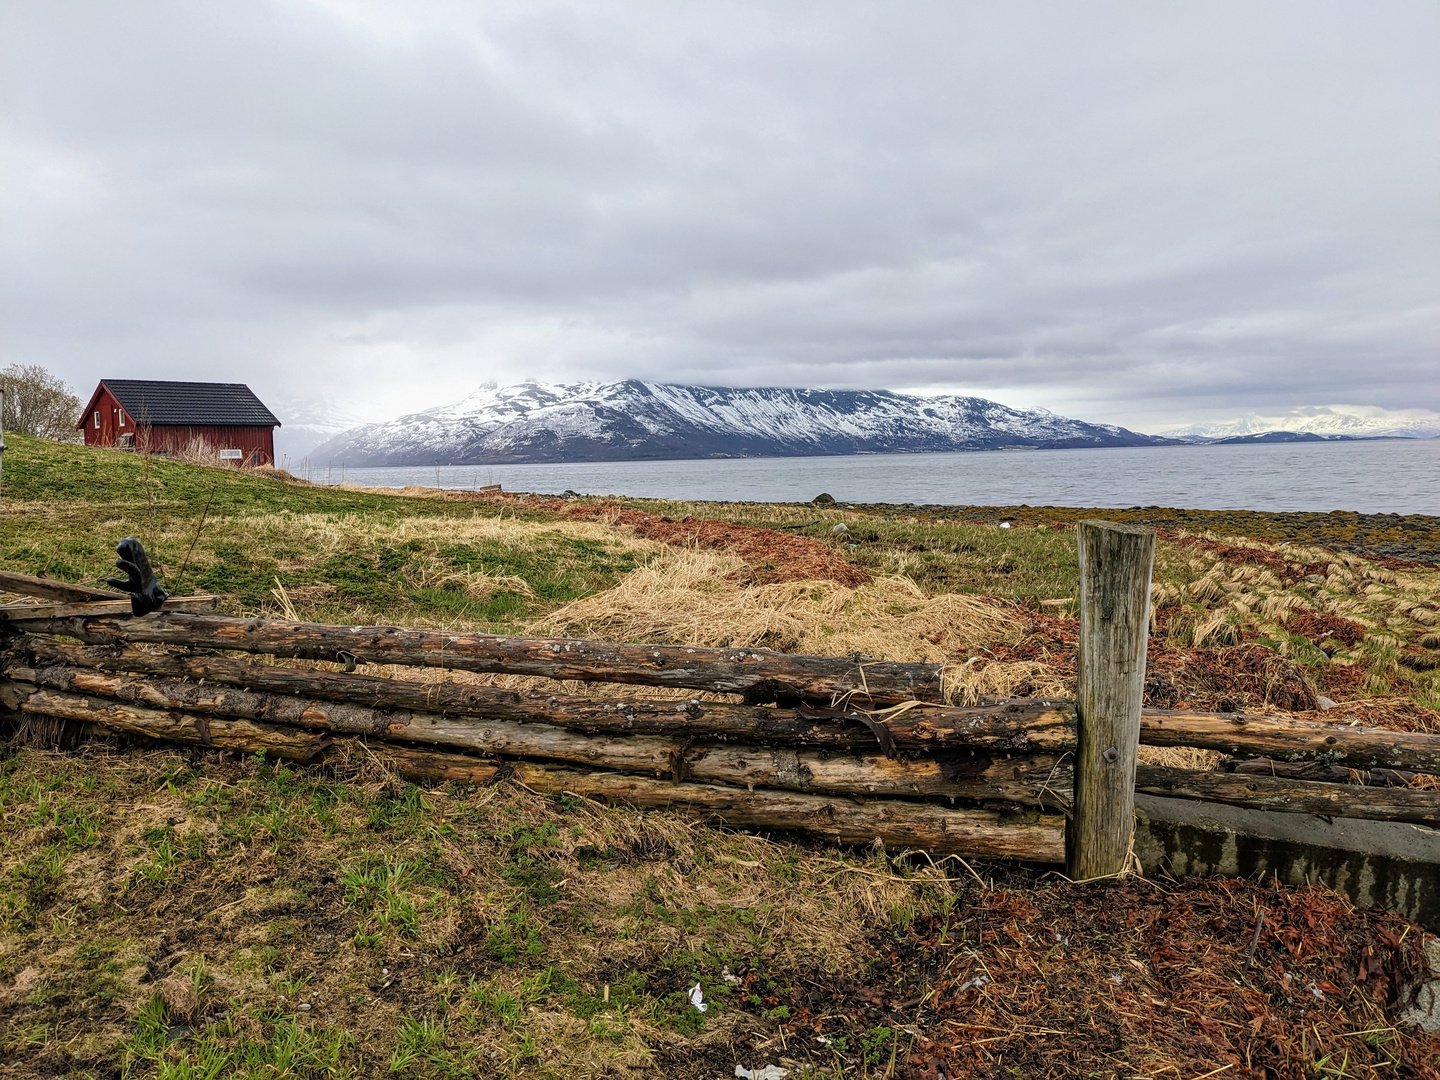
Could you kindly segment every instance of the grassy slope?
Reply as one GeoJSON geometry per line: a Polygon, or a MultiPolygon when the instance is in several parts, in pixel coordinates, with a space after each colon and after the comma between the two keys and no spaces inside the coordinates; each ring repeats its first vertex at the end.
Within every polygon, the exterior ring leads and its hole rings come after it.
{"type": "MultiPolygon", "coordinates": [[[[81,753],[10,749],[0,765],[0,1053],[20,1076],[627,1075],[718,1077],[785,1058],[841,1076],[923,1075],[947,1054],[979,1075],[1200,1074],[1226,1061],[1266,1063],[1283,1075],[1426,1059],[1434,1050],[1391,1028],[1384,980],[1356,981],[1355,949],[1369,942],[1390,966],[1412,964],[1419,937],[1388,918],[1294,892],[1187,884],[1171,899],[1161,890],[1078,891],[1016,872],[1012,888],[983,889],[960,866],[943,873],[910,859],[784,844],[575,801],[539,800],[516,788],[417,790],[356,764],[328,771],[172,751],[114,753],[94,743],[81,753]],[[1242,972],[1246,920],[1262,904],[1272,915],[1253,976],[1242,972]],[[1286,992],[1295,980],[1327,987],[1324,1006],[1286,992]],[[713,1008],[702,1015],[684,997],[697,981],[713,1008]],[[1197,1038],[1194,1015],[1220,1018],[1197,1038]],[[949,986],[919,1012],[912,1000],[949,986]]],[[[0,566],[95,582],[106,576],[116,538],[139,534],[174,581],[207,501],[214,497],[185,586],[218,590],[232,612],[277,611],[276,578],[303,615],[516,629],[571,599],[607,588],[659,550],[618,530],[508,506],[374,497],[14,438],[6,461],[0,566]]],[[[652,503],[649,511],[798,526],[879,572],[908,573],[929,590],[968,590],[1032,600],[1073,596],[1076,571],[1070,531],[895,520],[851,511],[652,503]]],[[[1363,577],[1324,586],[1347,603],[1371,604],[1382,626],[1409,641],[1426,628],[1394,609],[1398,587],[1363,577]]],[[[1177,544],[1162,544],[1158,581],[1189,593],[1215,561],[1177,544]]]]}
{"type": "Polygon", "coordinates": [[[227,611],[249,614],[278,611],[277,585],[283,586],[307,616],[338,621],[418,621],[510,630],[538,612],[609,586],[654,549],[590,527],[541,524],[546,515],[508,513],[508,531],[498,508],[420,499],[384,497],[290,483],[223,468],[205,468],[12,436],[6,462],[4,531],[0,535],[0,563],[9,568],[99,585],[111,573],[115,543],[126,534],[140,537],[167,587],[222,593],[227,611]],[[195,547],[183,579],[179,576],[193,541],[195,547]]]}

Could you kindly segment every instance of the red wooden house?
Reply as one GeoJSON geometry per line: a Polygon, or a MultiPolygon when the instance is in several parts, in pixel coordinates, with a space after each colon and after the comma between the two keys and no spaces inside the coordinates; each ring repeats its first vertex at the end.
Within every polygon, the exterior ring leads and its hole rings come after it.
{"type": "Polygon", "coordinates": [[[167,456],[189,448],[205,448],[217,451],[221,459],[241,465],[274,464],[273,429],[281,423],[245,384],[108,379],[101,381],[76,426],[83,431],[86,445],[134,449],[167,456]]]}

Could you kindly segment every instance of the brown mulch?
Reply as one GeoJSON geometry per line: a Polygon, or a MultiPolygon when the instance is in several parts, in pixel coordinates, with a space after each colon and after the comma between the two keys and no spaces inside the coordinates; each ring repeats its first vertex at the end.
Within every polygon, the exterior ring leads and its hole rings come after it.
{"type": "MultiPolygon", "coordinates": [[[[1219,711],[1267,709],[1306,711],[1319,708],[1316,694],[1304,672],[1292,661],[1257,643],[1197,648],[1184,647],[1163,636],[1151,636],[1148,647],[1145,705],[1157,708],[1190,708],[1219,711]]],[[[1031,610],[1025,612],[1028,622],[1024,636],[1015,644],[991,646],[990,653],[999,660],[1031,660],[1045,663],[1065,679],[1075,679],[1078,619],[1031,610]]],[[[1357,692],[1366,672],[1362,664],[1345,667],[1328,665],[1319,679],[1322,689],[1332,694],[1357,692]]],[[[1351,632],[1338,617],[1320,616],[1313,627],[1298,630],[1317,641],[1351,632]]]]}
{"type": "Polygon", "coordinates": [[[1312,710],[1318,707],[1316,695],[1302,670],[1290,660],[1257,643],[1203,648],[1179,648],[1163,639],[1152,638],[1146,666],[1146,704],[1158,708],[1191,708],[1224,712],[1248,709],[1312,710]]]}
{"type": "MultiPolygon", "coordinates": [[[[1336,701],[1342,701],[1365,694],[1364,688],[1369,672],[1368,665],[1361,663],[1341,665],[1331,663],[1324,666],[1316,673],[1316,681],[1325,695],[1336,701]]],[[[1401,680],[1391,680],[1392,689],[1396,682],[1401,680]]]]}
{"type": "MultiPolygon", "coordinates": [[[[1317,708],[1316,697],[1303,673],[1293,662],[1258,644],[1195,648],[1182,647],[1164,636],[1152,636],[1148,645],[1145,705],[1156,708],[1191,708],[1224,712],[1251,709],[1309,710],[1317,708]]],[[[1045,663],[1065,679],[1075,679],[1078,619],[1039,612],[1026,612],[1029,622],[1022,640],[1012,645],[992,645],[990,653],[1000,660],[1030,660],[1045,663]]]]}
{"type": "MultiPolygon", "coordinates": [[[[834,1058],[881,1073],[893,1062],[896,1076],[916,1080],[1028,1076],[1148,1076],[1302,1078],[1317,1075],[1440,1077],[1440,1039],[1395,1023],[1417,985],[1428,978],[1420,931],[1395,914],[1359,909],[1324,887],[1291,888],[1245,880],[1194,880],[1150,883],[1132,880],[1108,885],[1055,883],[1039,888],[986,890],[972,883],[948,916],[918,919],[908,931],[876,935],[870,972],[856,981],[822,974],[765,998],[765,1005],[789,1009],[785,1040],[789,1058],[827,1064],[834,1058]]],[[[760,981],[747,972],[746,989],[760,981]]]]}
{"type": "MultiPolygon", "coordinates": [[[[1229,711],[1285,710],[1301,717],[1401,731],[1440,733],[1440,712],[1420,705],[1402,693],[1406,688],[1404,678],[1391,678],[1396,693],[1378,695],[1362,691],[1369,670],[1366,664],[1327,664],[1309,675],[1290,660],[1257,643],[1188,649],[1161,635],[1149,639],[1144,703],[1147,707],[1229,711]],[[1322,711],[1315,688],[1339,704],[1322,711]]],[[[1075,680],[1078,619],[1031,609],[1022,609],[1028,625],[1017,643],[992,645],[987,651],[998,660],[1029,660],[1044,663],[1064,679],[1075,680]]],[[[1289,628],[1318,644],[1331,637],[1352,646],[1363,636],[1364,627],[1341,617],[1316,612],[1292,618],[1289,628]]]]}
{"type": "Polygon", "coordinates": [[[1360,623],[1334,614],[1310,611],[1294,616],[1285,628],[1304,637],[1317,645],[1328,639],[1333,639],[1351,649],[1365,637],[1365,628],[1360,623]]]}
{"type": "MultiPolygon", "coordinates": [[[[1419,705],[1401,694],[1361,695],[1368,668],[1363,664],[1327,664],[1312,675],[1313,684],[1294,662],[1257,643],[1201,648],[1185,648],[1160,635],[1149,639],[1145,706],[1156,708],[1188,708],[1226,712],[1275,709],[1293,712],[1302,717],[1403,731],[1440,732],[1440,712],[1419,705]],[[1316,687],[1339,704],[1329,709],[1320,710],[1316,687]]],[[[1028,624],[1018,643],[991,645],[989,654],[1000,660],[1030,660],[1044,663],[1065,679],[1075,680],[1078,619],[1032,609],[1023,611],[1028,624]]],[[[1292,618],[1289,628],[1318,644],[1330,637],[1352,646],[1363,636],[1364,627],[1341,617],[1316,612],[1292,618]]],[[[1403,679],[1391,679],[1397,689],[1404,690],[1403,679]]]]}

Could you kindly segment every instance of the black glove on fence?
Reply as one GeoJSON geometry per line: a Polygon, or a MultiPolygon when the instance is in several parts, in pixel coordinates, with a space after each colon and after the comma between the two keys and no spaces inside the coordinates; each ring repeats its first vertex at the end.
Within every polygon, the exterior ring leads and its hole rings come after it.
{"type": "Polygon", "coordinates": [[[133,615],[139,616],[158,610],[170,596],[155,578],[149,559],[141,543],[133,537],[126,537],[117,546],[117,554],[121,557],[115,561],[115,566],[127,574],[128,580],[116,578],[107,579],[107,585],[130,594],[133,615]]]}

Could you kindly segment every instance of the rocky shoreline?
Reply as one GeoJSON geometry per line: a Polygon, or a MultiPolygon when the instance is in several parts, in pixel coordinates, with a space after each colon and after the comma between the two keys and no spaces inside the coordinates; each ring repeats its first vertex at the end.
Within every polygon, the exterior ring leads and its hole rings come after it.
{"type": "Polygon", "coordinates": [[[1240,536],[1271,543],[1289,542],[1311,544],[1361,555],[1429,564],[1440,564],[1440,516],[1359,513],[1340,510],[1327,513],[1227,510],[1191,510],[1151,506],[1120,509],[1041,506],[966,506],[845,503],[846,508],[888,516],[913,516],[929,519],[980,523],[1004,521],[1019,523],[1073,522],[1089,518],[1103,518],[1178,532],[1198,533],[1209,531],[1222,536],[1240,536]]]}

